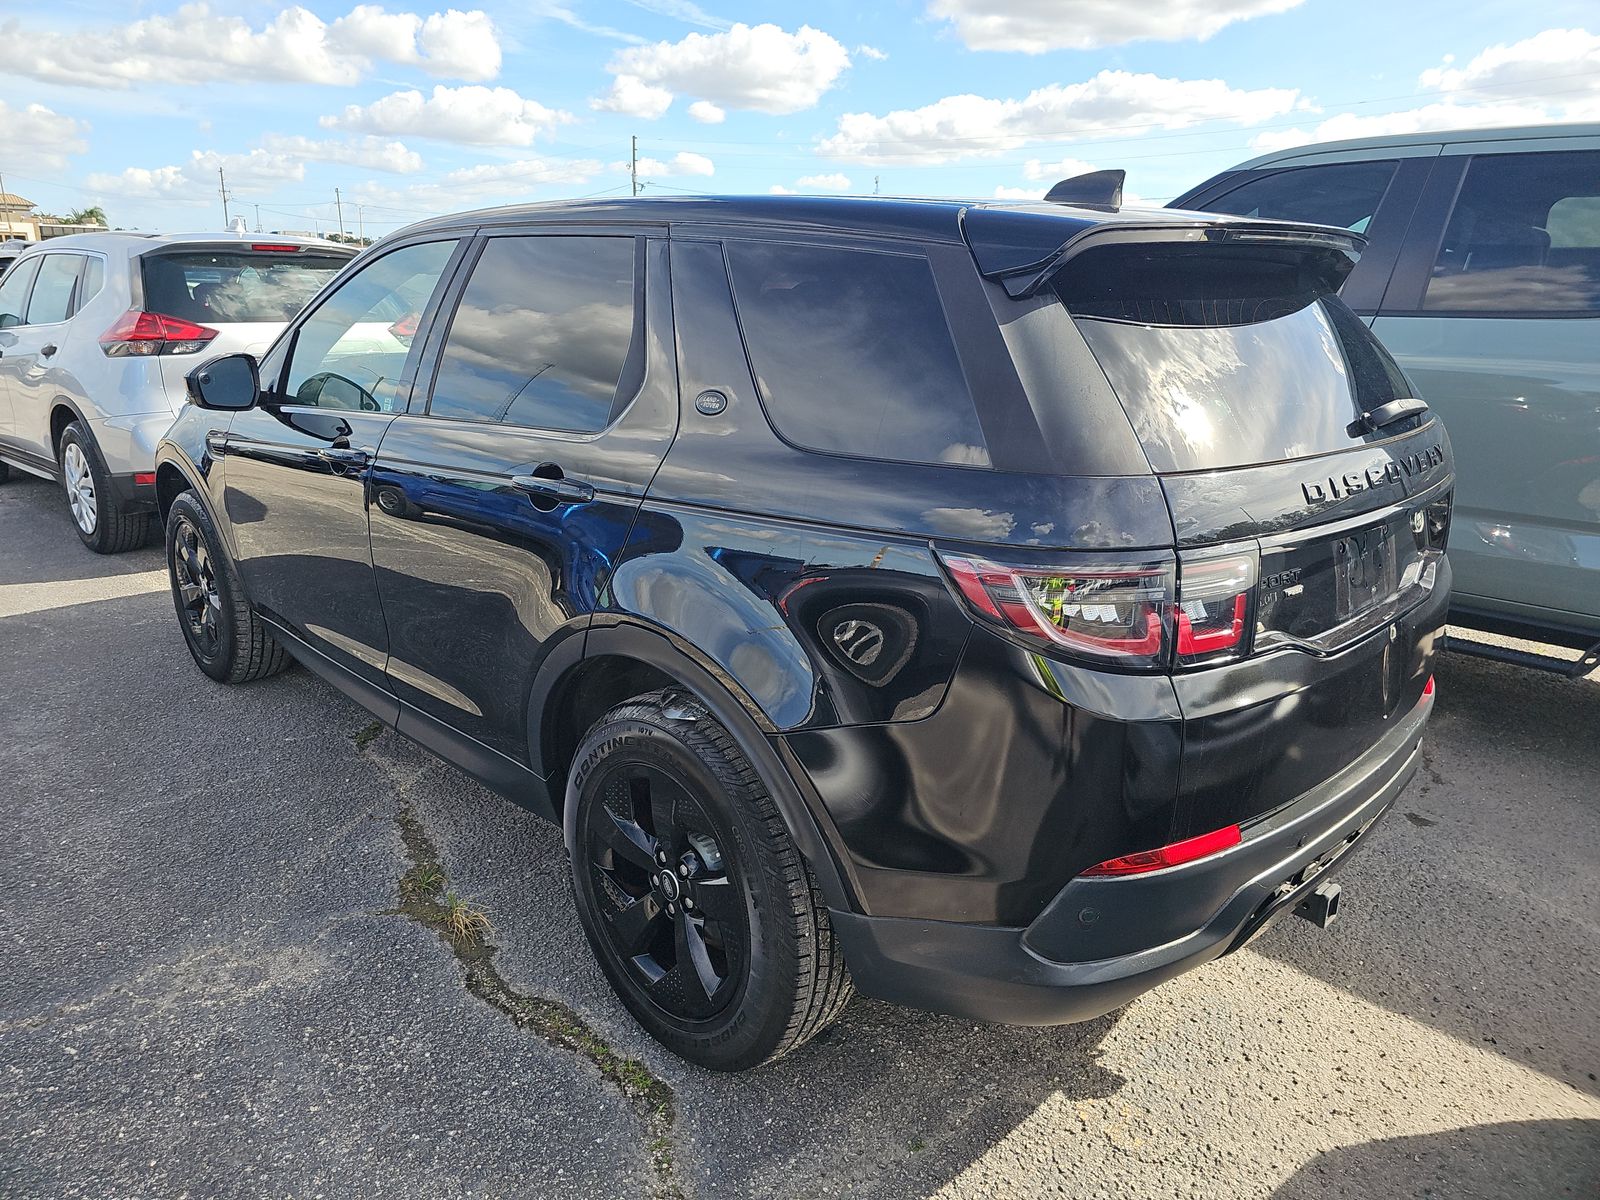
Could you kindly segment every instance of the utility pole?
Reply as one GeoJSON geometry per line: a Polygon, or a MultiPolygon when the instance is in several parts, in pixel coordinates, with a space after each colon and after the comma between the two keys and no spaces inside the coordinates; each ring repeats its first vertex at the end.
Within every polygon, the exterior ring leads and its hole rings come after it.
{"type": "Polygon", "coordinates": [[[879,195],[879,185],[880,177],[876,175],[874,177],[874,188],[873,195],[879,195]]]}
{"type": "Polygon", "coordinates": [[[228,228],[229,222],[228,199],[228,193],[226,188],[225,177],[223,168],[220,165],[218,169],[219,179],[219,192],[221,197],[224,216],[224,228],[228,228]]]}
{"type": "Polygon", "coordinates": [[[262,229],[260,217],[260,207],[259,203],[254,204],[256,221],[255,226],[255,231],[258,233],[262,232],[262,229]]]}
{"type": "Polygon", "coordinates": [[[357,204],[358,222],[358,240],[360,244],[364,246],[366,242],[364,235],[364,204],[357,204]]]}
{"type": "Polygon", "coordinates": [[[335,191],[340,237],[341,241],[346,237],[342,214],[342,200],[340,194],[340,189],[336,186],[335,191]]]}
{"type": "Polygon", "coordinates": [[[631,139],[631,153],[630,170],[631,192],[632,196],[637,197],[639,190],[637,167],[637,138],[635,134],[631,139]]]}

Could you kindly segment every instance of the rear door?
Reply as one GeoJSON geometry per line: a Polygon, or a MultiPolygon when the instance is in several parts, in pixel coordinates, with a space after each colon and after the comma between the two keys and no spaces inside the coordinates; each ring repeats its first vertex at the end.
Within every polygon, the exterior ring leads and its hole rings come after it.
{"type": "Polygon", "coordinates": [[[1451,548],[1458,606],[1474,612],[1572,628],[1590,638],[1600,637],[1600,139],[1561,138],[1542,143],[1492,143],[1453,147],[1438,163],[1425,206],[1373,327],[1450,429],[1461,462],[1456,531],[1451,548]]]}
{"type": "Polygon", "coordinates": [[[463,245],[458,237],[441,236],[400,246],[370,260],[327,294],[265,361],[261,404],[234,416],[230,425],[207,438],[211,453],[222,458],[224,504],[233,538],[235,559],[253,603],[305,639],[310,645],[370,684],[383,687],[388,638],[373,578],[368,528],[369,466],[386,429],[406,404],[421,350],[411,335],[416,325],[401,326],[376,345],[368,331],[398,312],[425,311],[444,285],[463,245]]]}
{"type": "Polygon", "coordinates": [[[4,349],[11,405],[12,435],[22,450],[44,459],[52,458],[52,447],[48,444],[49,408],[56,395],[79,395],[80,389],[70,373],[70,356],[61,353],[73,331],[69,321],[76,309],[80,280],[88,264],[85,256],[76,253],[56,252],[42,255],[22,325],[14,329],[14,340],[4,349]]]}
{"type": "Polygon", "coordinates": [[[22,339],[22,329],[31,288],[39,266],[40,256],[35,256],[10,269],[0,281],[0,443],[16,450],[12,395],[19,357],[12,353],[22,339]]]}
{"type": "Polygon", "coordinates": [[[429,742],[448,729],[511,759],[527,762],[526,701],[536,667],[555,640],[585,629],[646,489],[675,434],[678,413],[665,238],[640,229],[498,230],[482,239],[453,311],[435,324],[411,412],[397,418],[385,435],[373,470],[372,552],[389,636],[388,685],[406,704],[399,727],[429,742]]]}

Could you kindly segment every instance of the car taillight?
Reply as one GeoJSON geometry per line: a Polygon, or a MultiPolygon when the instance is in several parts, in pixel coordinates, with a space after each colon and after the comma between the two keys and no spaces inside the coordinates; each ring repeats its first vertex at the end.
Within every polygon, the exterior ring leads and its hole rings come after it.
{"type": "Polygon", "coordinates": [[[961,593],[981,615],[1084,656],[1128,666],[1158,667],[1164,660],[1167,641],[1167,614],[1173,593],[1173,572],[1171,562],[1123,563],[1076,561],[1049,568],[1011,566],[978,557],[940,555],[961,593]]]}
{"type": "Polygon", "coordinates": [[[1234,547],[1139,562],[1076,554],[1047,566],[1003,564],[988,558],[940,552],[940,557],[962,595],[977,615],[1077,656],[1131,668],[1187,667],[1239,656],[1249,651],[1259,559],[1255,550],[1234,547]]]}
{"type": "Polygon", "coordinates": [[[138,310],[130,310],[122,315],[98,340],[107,357],[148,356],[162,354],[187,354],[199,351],[218,335],[218,331],[181,318],[138,310]]]}
{"type": "Polygon", "coordinates": [[[1239,655],[1247,649],[1250,602],[1256,582],[1258,558],[1255,553],[1241,553],[1211,558],[1180,556],[1178,597],[1175,611],[1177,663],[1181,665],[1239,655]]]}
{"type": "Polygon", "coordinates": [[[1149,851],[1139,852],[1107,860],[1082,872],[1081,876],[1096,877],[1121,876],[1145,873],[1168,868],[1210,856],[1239,844],[1243,838],[1240,827],[1236,824],[1149,851]]]}

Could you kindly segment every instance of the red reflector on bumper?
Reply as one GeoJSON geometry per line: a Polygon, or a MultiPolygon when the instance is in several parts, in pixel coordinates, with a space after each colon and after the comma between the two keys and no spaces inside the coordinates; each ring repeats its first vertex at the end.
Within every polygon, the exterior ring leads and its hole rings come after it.
{"type": "Polygon", "coordinates": [[[135,473],[133,476],[133,481],[136,486],[154,486],[156,477],[154,472],[147,473],[135,473]]]}
{"type": "Polygon", "coordinates": [[[1232,825],[1150,851],[1139,852],[1105,861],[1083,872],[1083,876],[1119,876],[1150,872],[1197,860],[1239,844],[1242,836],[1238,825],[1232,825]]]}

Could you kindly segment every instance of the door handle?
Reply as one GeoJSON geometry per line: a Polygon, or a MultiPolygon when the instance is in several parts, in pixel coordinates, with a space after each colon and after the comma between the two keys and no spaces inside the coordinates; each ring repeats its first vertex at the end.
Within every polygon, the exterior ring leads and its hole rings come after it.
{"type": "Polygon", "coordinates": [[[58,347],[54,344],[47,344],[41,348],[39,353],[41,357],[52,357],[57,351],[58,347]]]}
{"type": "Polygon", "coordinates": [[[316,450],[317,457],[325,462],[341,466],[366,466],[371,457],[366,450],[346,447],[324,447],[316,450]]]}
{"type": "Polygon", "coordinates": [[[592,485],[581,481],[562,477],[550,477],[534,475],[515,475],[511,481],[514,487],[527,494],[542,499],[552,499],[560,503],[585,503],[594,500],[595,491],[592,485]]]}

